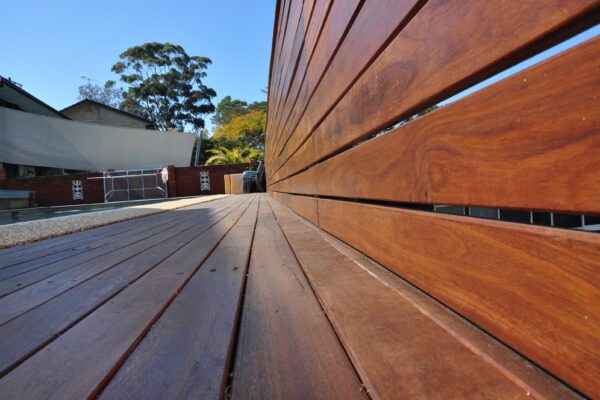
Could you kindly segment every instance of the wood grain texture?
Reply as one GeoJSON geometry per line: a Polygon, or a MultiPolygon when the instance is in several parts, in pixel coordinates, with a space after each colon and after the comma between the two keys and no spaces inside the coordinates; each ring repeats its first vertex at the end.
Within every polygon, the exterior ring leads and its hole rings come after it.
{"type": "Polygon", "coordinates": [[[600,395],[600,317],[600,271],[600,236],[588,233],[523,225],[340,201],[319,199],[318,204],[319,226],[364,253],[439,300],[538,364],[591,397],[600,395]]]}
{"type": "Polygon", "coordinates": [[[295,151],[312,132],[317,125],[370,63],[393,36],[410,21],[415,11],[419,9],[424,2],[416,0],[381,0],[376,2],[365,2],[359,12],[328,68],[323,72],[323,76],[296,126],[291,125],[285,137],[289,139],[284,142],[277,153],[279,157],[285,149],[281,160],[287,159],[292,153],[286,150],[295,151]]]}
{"type": "Polygon", "coordinates": [[[286,149],[287,156],[274,163],[277,169],[290,156],[285,168],[270,176],[270,184],[280,180],[334,153],[348,145],[467,88],[473,84],[563,38],[566,32],[573,32],[573,23],[580,30],[597,21],[599,0],[545,0],[541,2],[506,1],[502,2],[450,2],[442,0],[433,0],[428,2],[371,65],[304,144],[297,150],[289,145],[286,149]]]}
{"type": "Polygon", "coordinates": [[[275,79],[270,83],[274,85],[273,96],[273,103],[279,103],[280,99],[280,93],[279,89],[282,81],[285,77],[286,72],[290,63],[290,58],[294,45],[296,33],[302,14],[304,0],[291,0],[289,12],[287,19],[285,31],[280,52],[275,68],[278,73],[273,77],[275,79]]]}
{"type": "MultiPolygon", "coordinates": [[[[87,236],[88,231],[68,236],[73,240],[71,247],[66,244],[57,247],[63,247],[67,253],[74,249],[78,253],[67,257],[52,260],[46,256],[36,257],[28,262],[16,265],[13,274],[0,280],[0,297],[24,288],[31,284],[77,265],[83,262],[113,251],[143,238],[142,231],[149,236],[178,224],[185,220],[187,214],[194,214],[198,210],[204,210],[212,207],[219,209],[230,201],[218,201],[209,205],[187,207],[164,215],[159,219],[149,217],[145,228],[143,219],[129,222],[135,229],[125,229],[124,232],[113,235],[99,235],[98,242],[104,242],[102,246],[96,247],[93,240],[88,244],[83,244],[78,235],[87,236]],[[78,250],[87,250],[82,252],[78,250]]],[[[30,252],[37,254],[52,249],[45,249],[38,252],[34,246],[30,252]]],[[[43,241],[38,243],[41,247],[45,247],[46,243],[43,241]]],[[[122,228],[118,227],[117,232],[122,228]]]]}
{"type": "MultiPolygon", "coordinates": [[[[286,45],[283,50],[281,58],[281,71],[276,82],[272,83],[276,85],[274,92],[274,99],[273,104],[279,105],[282,101],[282,97],[286,94],[283,88],[285,81],[295,69],[298,57],[298,52],[302,50],[304,38],[306,33],[305,28],[311,15],[304,12],[309,12],[308,8],[312,9],[312,4],[314,4],[314,0],[303,0],[293,2],[288,28],[290,32],[286,32],[286,45]]],[[[273,110],[276,114],[277,106],[273,110]]]]}
{"type": "MultiPolygon", "coordinates": [[[[127,231],[122,234],[110,237],[99,238],[97,242],[84,245],[77,245],[66,248],[63,252],[34,259],[6,270],[12,273],[0,279],[0,299],[11,293],[24,289],[33,284],[62,272],[89,262],[93,262],[99,258],[123,248],[127,247],[147,238],[157,235],[164,231],[178,226],[185,221],[185,215],[171,220],[166,219],[154,226],[150,220],[147,227],[127,231]]],[[[184,213],[195,214],[202,211],[189,210],[184,213]]]]}
{"type": "MultiPolygon", "coordinates": [[[[279,59],[281,52],[282,40],[285,33],[285,29],[287,22],[287,17],[291,0],[276,0],[276,25],[274,26],[273,39],[273,44],[270,63],[269,74],[269,84],[267,90],[267,98],[268,104],[275,101],[274,95],[275,88],[273,82],[280,77],[281,71],[279,67],[279,59]]],[[[267,109],[267,120],[266,129],[269,129],[273,122],[272,112],[270,106],[267,109]]],[[[270,138],[265,137],[265,150],[267,150],[271,147],[270,138]]],[[[268,164],[267,160],[264,164],[268,164]]]]}
{"type": "Polygon", "coordinates": [[[27,260],[55,252],[66,246],[72,246],[100,238],[106,236],[113,236],[123,231],[123,229],[131,229],[151,222],[164,217],[165,213],[159,213],[153,215],[147,216],[143,219],[137,218],[87,230],[82,232],[77,232],[66,235],[48,239],[38,242],[29,243],[8,248],[0,249],[0,258],[2,261],[11,262],[16,258],[23,257],[27,260]]]}
{"type": "Polygon", "coordinates": [[[272,192],[271,196],[275,199],[284,204],[296,213],[312,223],[318,226],[318,220],[317,199],[303,196],[298,196],[277,192],[272,192]]]}
{"type": "MultiPolygon", "coordinates": [[[[195,240],[210,243],[216,232],[222,230],[224,225],[231,223],[231,217],[225,216],[208,218],[198,222],[198,226],[147,250],[129,259],[125,262],[98,275],[27,312],[0,327],[0,376],[4,375],[20,363],[25,361],[43,347],[65,332],[72,332],[72,327],[81,320],[89,316],[101,306],[111,304],[109,301],[125,289],[139,283],[142,278],[148,280],[147,276],[162,276],[164,272],[154,272],[159,265],[167,265],[163,269],[173,265],[170,256],[185,245],[195,240]],[[167,264],[165,260],[170,260],[167,264]]],[[[81,331],[75,331],[70,340],[76,341],[81,331]]],[[[235,202],[233,211],[234,215],[242,204],[235,202]]],[[[196,247],[197,255],[204,246],[196,247]]],[[[177,269],[174,274],[178,276],[181,270],[177,269]]],[[[58,368],[54,373],[61,374],[58,368]]],[[[64,355],[67,359],[71,352],[64,355]]],[[[45,389],[40,388],[42,394],[45,389]]],[[[116,312],[115,316],[122,315],[116,312]]]]}
{"type": "Polygon", "coordinates": [[[271,69],[269,89],[269,100],[274,102],[274,92],[276,88],[272,83],[280,78],[281,71],[280,64],[280,60],[283,47],[283,40],[286,33],[286,30],[289,17],[289,13],[292,0],[277,0],[282,3],[281,8],[280,19],[277,27],[278,29],[275,48],[274,47],[273,58],[271,62],[271,69]]]}
{"type": "MultiPolygon", "coordinates": [[[[271,104],[275,102],[275,93],[276,87],[274,83],[275,81],[280,79],[281,71],[279,67],[279,60],[282,48],[282,42],[287,23],[287,18],[289,13],[289,9],[292,0],[277,0],[277,7],[279,14],[279,19],[276,27],[277,31],[275,39],[275,44],[272,51],[272,56],[270,66],[268,94],[268,104],[271,104]]],[[[272,108],[268,106],[267,113],[267,124],[266,129],[270,130],[273,123],[272,108]]],[[[271,142],[269,137],[265,137],[265,149],[268,150],[271,146],[271,142]]],[[[269,164],[267,160],[265,164],[269,164]]]]}
{"type": "MultiPolygon", "coordinates": [[[[161,234],[154,236],[130,246],[116,250],[106,255],[89,260],[84,260],[72,265],[46,279],[42,279],[27,287],[0,299],[0,325],[47,301],[69,289],[99,274],[149,248],[158,245],[184,230],[193,226],[194,222],[173,228],[161,234]]],[[[61,264],[56,266],[63,267],[61,264]]]]}
{"type": "MultiPolygon", "coordinates": [[[[290,127],[296,123],[307,105],[310,97],[316,88],[326,68],[339,46],[342,38],[349,26],[351,20],[361,2],[360,0],[348,0],[344,1],[334,1],[331,8],[320,36],[315,48],[314,53],[307,70],[299,92],[292,107],[289,115],[286,120],[291,122],[285,122],[282,127],[290,127]]],[[[272,167],[275,160],[268,159],[269,168],[267,176],[271,176],[275,172],[272,167]]],[[[276,136],[268,126],[266,136],[267,138],[276,136]]],[[[271,101],[269,107],[275,103],[271,101]]]]}
{"type": "Polygon", "coordinates": [[[600,143],[600,38],[595,38],[545,62],[414,121],[329,159],[304,172],[272,185],[270,189],[295,193],[404,202],[468,205],[487,207],[561,211],[596,214],[600,213],[600,143]]]}
{"type": "MultiPolygon", "coordinates": [[[[274,70],[274,61],[278,46],[278,35],[280,28],[282,16],[282,0],[276,0],[273,25],[272,41],[270,58],[269,67],[269,71],[268,82],[270,83],[272,81],[274,70]]],[[[267,104],[272,99],[271,94],[271,85],[269,83],[269,88],[267,90],[267,104]]],[[[271,117],[268,109],[267,112],[267,126],[269,126],[271,117]]],[[[265,139],[265,146],[269,146],[269,141],[265,139]]]]}
{"type": "Polygon", "coordinates": [[[224,397],[235,331],[237,323],[244,279],[246,273],[258,208],[257,198],[193,277],[125,363],[101,395],[101,399],[131,398],[148,399],[220,399],[224,397]]]}
{"type": "Polygon", "coordinates": [[[304,0],[302,6],[301,12],[297,21],[292,46],[286,63],[287,67],[282,73],[276,92],[273,110],[274,114],[277,115],[280,107],[284,104],[289,92],[289,87],[291,82],[295,76],[301,59],[301,55],[306,53],[308,49],[305,45],[305,41],[312,16],[315,0],[304,0]]]}
{"type": "Polygon", "coordinates": [[[175,225],[152,235],[149,230],[149,236],[144,238],[134,238],[135,242],[128,245],[119,241],[118,245],[124,245],[115,250],[89,260],[82,260],[61,271],[24,288],[20,288],[10,295],[0,298],[0,325],[51,299],[72,288],[96,276],[153,247],[158,246],[176,236],[181,241],[187,236],[197,234],[198,228],[205,229],[210,222],[223,217],[223,213],[229,212],[236,203],[228,201],[221,205],[215,204],[208,210],[188,210],[179,212],[181,220],[175,219],[175,225]]]}
{"type": "MultiPolygon", "coordinates": [[[[171,222],[174,216],[163,213],[148,216],[148,220],[135,219],[76,233],[42,242],[37,242],[5,249],[0,255],[0,273],[25,269],[25,265],[29,265],[37,263],[36,266],[40,266],[52,259],[59,260],[61,255],[65,258],[99,247],[104,244],[126,237],[137,234],[146,230],[171,222]]],[[[192,209],[207,203],[202,203],[196,206],[185,208],[192,209]]]]}
{"type": "Polygon", "coordinates": [[[466,323],[456,315],[400,279],[384,273],[382,268],[342,243],[323,233],[319,229],[304,222],[275,201],[270,201],[278,221],[319,299],[369,392],[370,397],[376,399],[404,398],[411,399],[526,398],[566,399],[580,397],[546,374],[488,336],[466,323]]]}
{"type": "MultiPolygon", "coordinates": [[[[276,147],[277,135],[275,134],[276,130],[274,110],[275,106],[280,107],[279,102],[275,102],[274,95],[269,97],[269,102],[268,112],[270,115],[267,122],[266,131],[271,133],[265,135],[265,139],[266,147],[265,145],[266,154],[270,155],[276,147]]],[[[272,63],[271,66],[273,73],[269,81],[269,86],[270,90],[274,86],[276,79],[276,75],[282,72],[276,68],[278,67],[272,63]]],[[[267,175],[271,172],[272,157],[265,157],[265,164],[267,175]]],[[[304,49],[301,54],[305,53],[304,49]]],[[[296,1],[298,0],[291,0],[296,1]]]]}
{"type": "Polygon", "coordinates": [[[317,41],[322,31],[324,23],[330,9],[332,2],[331,0],[316,0],[309,23],[306,29],[306,34],[300,50],[296,71],[286,91],[285,97],[280,102],[273,102],[274,117],[273,124],[268,131],[273,133],[266,138],[271,139],[273,144],[266,153],[268,161],[276,156],[275,151],[278,145],[280,139],[279,130],[283,118],[287,118],[292,106],[295,101],[301,86],[303,84],[307,69],[315,50],[317,41]]]}
{"type": "Polygon", "coordinates": [[[232,383],[232,399],[343,399],[366,398],[360,382],[292,253],[269,207],[265,202],[261,202],[250,263],[232,383]]]}

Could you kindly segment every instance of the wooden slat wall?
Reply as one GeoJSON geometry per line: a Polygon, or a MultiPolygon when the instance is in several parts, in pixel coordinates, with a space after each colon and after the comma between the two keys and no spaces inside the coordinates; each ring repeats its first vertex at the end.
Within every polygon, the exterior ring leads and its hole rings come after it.
{"type": "MultiPolygon", "coordinates": [[[[297,73],[297,80],[302,78],[299,93],[290,99],[294,101],[288,109],[287,117],[282,118],[295,120],[299,116],[300,108],[308,102],[310,96],[320,80],[320,76],[328,64],[347,28],[360,2],[359,0],[336,1],[330,6],[330,10],[326,19],[323,27],[304,77],[300,77],[297,73]]],[[[272,128],[271,123],[272,114],[270,110],[267,129],[268,134],[266,138],[266,167],[269,177],[273,171],[270,154],[274,151],[272,148],[278,138],[277,131],[272,128]]],[[[275,103],[270,101],[269,109],[273,109],[275,103]]],[[[274,81],[272,80],[269,86],[272,86],[274,81]]]]}
{"type": "Polygon", "coordinates": [[[468,218],[343,201],[278,194],[274,196],[302,216],[305,210],[317,203],[318,226],[348,243],[439,300],[553,373],[594,397],[600,394],[597,382],[600,375],[600,277],[600,235],[487,220],[468,218]]]}
{"type": "MultiPolygon", "coordinates": [[[[289,116],[289,108],[288,104],[295,102],[299,93],[300,88],[304,80],[308,65],[312,59],[317,41],[323,28],[323,25],[332,4],[330,0],[316,0],[306,33],[303,44],[299,50],[300,53],[296,61],[296,66],[293,75],[290,79],[290,86],[283,92],[287,93],[281,101],[274,104],[274,126],[272,131],[277,132],[283,116],[284,111],[287,110],[285,117],[289,116]]],[[[275,148],[278,146],[279,135],[271,147],[271,151],[269,155],[273,154],[275,148]]]]}
{"type": "Polygon", "coordinates": [[[385,7],[369,1],[281,0],[277,20],[285,20],[288,7],[298,29],[289,21],[284,35],[276,24],[278,42],[274,43],[265,152],[268,188],[273,196],[306,219],[357,248],[494,335],[575,388],[592,397],[600,397],[600,328],[598,324],[600,297],[600,235],[520,225],[365,204],[366,199],[398,203],[445,204],[600,215],[600,38],[593,38],[542,63],[375,138],[375,134],[600,21],[600,0],[568,0],[469,2],[437,0],[391,1],[385,7]]]}
{"type": "Polygon", "coordinates": [[[491,87],[400,127],[388,133],[329,159],[306,171],[270,186],[274,190],[295,193],[392,201],[483,206],[487,207],[553,210],[587,213],[600,213],[600,66],[600,36],[546,62],[498,83],[491,87]]]}
{"type": "MultiPolygon", "coordinates": [[[[473,83],[534,52],[563,36],[563,29],[570,26],[574,21],[599,16],[597,0],[562,0],[490,2],[432,1],[428,2],[377,58],[314,132],[313,126],[305,125],[305,130],[296,130],[279,159],[270,161],[276,171],[294,154],[283,171],[271,176],[272,182],[282,179],[345,146],[468,87],[473,83]]],[[[356,62],[356,53],[352,53],[353,58],[347,62],[356,62]]],[[[326,112],[329,105],[324,103],[322,113],[326,112]]]]}
{"type": "Polygon", "coordinates": [[[299,46],[296,38],[303,36],[304,30],[302,26],[303,14],[303,1],[294,1],[292,5],[287,23],[286,31],[283,40],[279,58],[278,60],[279,64],[278,73],[272,83],[273,88],[274,104],[278,104],[280,101],[282,80],[284,80],[289,68],[293,50],[299,46]]]}
{"type": "MultiPolygon", "coordinates": [[[[324,71],[318,71],[322,74],[319,84],[306,105],[298,121],[289,121],[278,149],[275,149],[275,154],[280,155],[288,140],[298,137],[294,132],[308,132],[322,117],[324,112],[332,107],[341,95],[356,78],[361,71],[369,64],[371,60],[385,44],[390,36],[399,29],[407,24],[415,9],[418,9],[423,2],[414,0],[383,0],[375,2],[365,2],[361,8],[330,64],[324,71]],[[360,53],[360,57],[355,56],[360,53]]],[[[334,12],[331,17],[336,17],[334,12]]]]}

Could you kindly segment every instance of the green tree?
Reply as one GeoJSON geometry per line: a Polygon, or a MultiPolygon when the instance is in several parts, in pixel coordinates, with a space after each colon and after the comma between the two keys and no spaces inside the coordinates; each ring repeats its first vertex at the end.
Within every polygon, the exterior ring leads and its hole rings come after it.
{"type": "Polygon", "coordinates": [[[227,138],[231,142],[238,146],[249,147],[260,149],[264,149],[264,134],[266,127],[266,111],[260,110],[246,112],[245,114],[233,117],[230,122],[219,127],[214,131],[213,138],[217,140],[223,137],[227,138]]]}
{"type": "Polygon", "coordinates": [[[211,120],[215,126],[216,130],[232,122],[235,117],[238,117],[249,113],[258,111],[266,113],[267,107],[267,101],[254,102],[249,104],[245,101],[230,98],[232,96],[226,96],[218,104],[214,115],[211,120]]]}
{"type": "Polygon", "coordinates": [[[207,151],[213,155],[206,161],[205,165],[240,163],[248,163],[252,161],[257,161],[262,159],[262,152],[256,149],[245,147],[247,148],[240,148],[238,147],[230,149],[224,147],[215,148],[207,151]]]}
{"type": "Polygon", "coordinates": [[[86,99],[94,101],[116,108],[120,108],[121,104],[123,101],[124,94],[123,90],[115,86],[116,82],[109,79],[103,86],[89,82],[78,87],[79,94],[78,99],[82,100],[86,99]]]}
{"type": "Polygon", "coordinates": [[[120,79],[126,87],[122,109],[138,114],[151,120],[159,130],[170,131],[182,131],[187,128],[200,129],[204,127],[203,115],[212,112],[216,109],[211,101],[216,95],[215,91],[203,84],[202,79],[206,77],[206,68],[211,62],[210,58],[197,56],[189,56],[182,47],[174,44],[153,42],[129,48],[120,55],[120,61],[113,65],[112,71],[120,75],[120,79]]]}
{"type": "Polygon", "coordinates": [[[251,103],[248,107],[248,111],[262,111],[266,113],[267,109],[267,102],[265,101],[261,101],[259,102],[255,102],[251,103]]]}
{"type": "Polygon", "coordinates": [[[229,96],[225,96],[218,104],[214,115],[211,119],[212,122],[217,128],[226,124],[230,123],[233,117],[245,114],[247,111],[248,103],[244,101],[240,100],[234,100],[229,96]]]}

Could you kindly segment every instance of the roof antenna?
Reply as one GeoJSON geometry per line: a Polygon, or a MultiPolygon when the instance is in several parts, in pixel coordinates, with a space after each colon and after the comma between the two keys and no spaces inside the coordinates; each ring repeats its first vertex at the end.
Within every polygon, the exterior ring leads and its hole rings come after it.
{"type": "Polygon", "coordinates": [[[20,88],[22,88],[23,85],[22,84],[17,82],[11,79],[13,78],[9,77],[8,76],[8,81],[13,84],[19,87],[20,88]]]}

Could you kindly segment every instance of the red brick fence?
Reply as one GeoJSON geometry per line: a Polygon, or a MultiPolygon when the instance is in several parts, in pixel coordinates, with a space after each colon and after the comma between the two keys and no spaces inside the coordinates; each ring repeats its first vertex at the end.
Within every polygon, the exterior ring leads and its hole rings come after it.
{"type": "MultiPolygon", "coordinates": [[[[50,206],[101,203],[104,201],[104,194],[103,181],[99,179],[86,179],[103,175],[98,173],[18,178],[6,178],[0,169],[0,189],[15,190],[36,191],[35,200],[38,206],[50,206]],[[81,181],[83,188],[83,200],[73,200],[72,181],[81,181]]],[[[240,173],[250,168],[250,164],[227,164],[223,165],[188,167],[168,167],[169,173],[168,189],[169,197],[180,197],[204,194],[225,194],[223,176],[229,174],[240,173]],[[208,171],[210,179],[210,191],[200,191],[200,171],[208,171]]]]}

